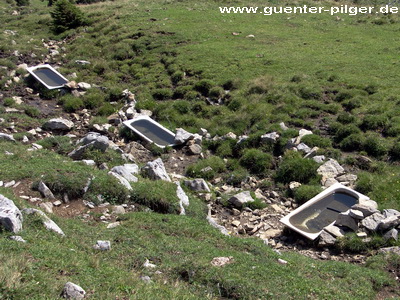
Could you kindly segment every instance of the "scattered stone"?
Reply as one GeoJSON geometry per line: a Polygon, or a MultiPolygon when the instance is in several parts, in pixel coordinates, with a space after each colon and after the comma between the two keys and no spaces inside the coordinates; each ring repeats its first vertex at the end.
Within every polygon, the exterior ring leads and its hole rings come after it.
{"type": "Polygon", "coordinates": [[[64,287],[62,292],[61,295],[62,298],[69,299],[80,300],[85,298],[85,296],[86,292],[79,286],[71,282],[67,282],[64,287]]]}
{"type": "Polygon", "coordinates": [[[287,261],[280,258],[278,260],[279,263],[285,265],[289,263],[287,261]]]}
{"type": "Polygon", "coordinates": [[[233,257],[231,256],[229,257],[214,257],[211,262],[211,265],[218,267],[221,267],[227,264],[233,263],[234,261],[233,257]]]}
{"type": "Polygon", "coordinates": [[[150,277],[146,275],[147,276],[142,276],[139,278],[143,281],[148,284],[152,282],[150,277]]]}
{"type": "Polygon", "coordinates": [[[397,230],[393,228],[393,229],[390,230],[383,235],[384,240],[393,240],[397,241],[398,239],[398,230],[397,230]]]}
{"type": "Polygon", "coordinates": [[[98,240],[94,246],[92,247],[96,250],[108,251],[111,250],[111,242],[109,241],[98,240]]]}
{"type": "Polygon", "coordinates": [[[174,143],[177,145],[185,144],[186,142],[194,137],[193,134],[192,134],[181,128],[177,128],[177,130],[175,136],[174,143]]]}
{"type": "Polygon", "coordinates": [[[16,142],[16,141],[13,136],[8,134],[2,133],[0,133],[0,140],[4,140],[9,141],[16,142]]]}
{"type": "Polygon", "coordinates": [[[14,186],[16,183],[13,179],[12,181],[4,183],[4,187],[6,188],[14,186]]]}
{"type": "Polygon", "coordinates": [[[319,149],[318,147],[313,147],[313,149],[312,147],[308,153],[306,151],[306,156],[305,154],[304,158],[313,158],[318,153],[319,149]]]}
{"type": "Polygon", "coordinates": [[[300,187],[301,185],[301,183],[294,181],[293,181],[289,183],[289,189],[293,191],[294,190],[300,187]]]}
{"type": "Polygon", "coordinates": [[[353,209],[350,209],[349,212],[349,216],[350,216],[355,219],[358,220],[362,220],[364,217],[364,215],[362,211],[353,209]]]}
{"type": "Polygon", "coordinates": [[[78,88],[85,91],[91,89],[91,85],[88,83],[83,82],[79,82],[78,84],[78,88]]]}
{"type": "Polygon", "coordinates": [[[322,247],[331,246],[335,244],[336,240],[336,238],[324,230],[323,230],[320,235],[319,238],[318,246],[322,247]]]}
{"type": "Polygon", "coordinates": [[[229,233],[227,229],[223,226],[218,224],[214,218],[212,217],[211,212],[211,205],[208,205],[208,211],[207,218],[206,218],[210,225],[215,228],[219,230],[223,235],[229,236],[229,233]]]}
{"type": "Polygon", "coordinates": [[[296,146],[297,151],[300,151],[306,154],[310,153],[311,152],[311,148],[306,145],[307,144],[301,143],[300,144],[296,146]]]}
{"type": "Polygon", "coordinates": [[[111,169],[111,171],[120,175],[130,182],[137,182],[138,180],[138,178],[132,174],[137,174],[139,171],[139,167],[135,164],[125,164],[122,166],[116,166],[111,169]]]}
{"type": "Polygon", "coordinates": [[[43,202],[39,204],[39,207],[45,211],[47,213],[48,213],[52,214],[53,212],[53,203],[51,202],[43,202]]]}
{"type": "Polygon", "coordinates": [[[282,230],[278,229],[275,229],[271,228],[265,231],[266,232],[261,233],[260,238],[264,240],[268,240],[268,239],[276,237],[282,234],[282,230]]]}
{"type": "Polygon", "coordinates": [[[210,192],[210,189],[208,185],[204,179],[200,178],[192,180],[185,180],[184,183],[187,186],[192,190],[198,192],[210,192]]]}
{"type": "Polygon", "coordinates": [[[40,181],[38,187],[39,192],[41,193],[44,198],[51,199],[55,199],[55,197],[51,191],[43,181],[40,181]]]}
{"type": "Polygon", "coordinates": [[[15,205],[13,201],[7,198],[0,194],[0,225],[5,228],[5,229],[14,233],[16,233],[22,230],[22,224],[23,218],[21,212],[15,205]]]}
{"type": "Polygon", "coordinates": [[[279,123],[280,128],[284,131],[288,130],[289,128],[284,124],[286,123],[283,122],[279,123]]]}
{"type": "Polygon", "coordinates": [[[231,139],[236,140],[237,136],[237,135],[232,132],[229,132],[223,136],[222,135],[222,139],[231,139]]]}
{"type": "Polygon", "coordinates": [[[336,178],[337,181],[342,183],[343,182],[348,182],[352,184],[353,183],[357,180],[357,175],[351,174],[344,174],[346,175],[342,175],[337,177],[336,178]]]}
{"type": "Polygon", "coordinates": [[[329,160],[322,165],[317,169],[317,173],[320,174],[323,178],[333,178],[343,173],[344,173],[344,168],[335,160],[331,158],[329,160]]]}
{"type": "Polygon", "coordinates": [[[112,223],[111,223],[107,225],[107,229],[110,229],[120,226],[120,222],[114,222],[112,223]]]}
{"type": "Polygon", "coordinates": [[[56,119],[51,119],[48,121],[43,125],[43,129],[49,130],[52,131],[52,130],[59,131],[67,131],[71,130],[74,126],[74,124],[73,122],[66,119],[60,118],[54,118],[56,119]]]}
{"type": "Polygon", "coordinates": [[[190,154],[195,155],[200,155],[202,152],[202,147],[198,144],[193,144],[188,147],[189,151],[190,154]]]}
{"type": "Polygon", "coordinates": [[[378,225],[378,229],[382,231],[385,231],[392,228],[397,226],[400,225],[400,216],[392,215],[394,216],[390,216],[380,221],[378,225]]]}
{"type": "Polygon", "coordinates": [[[47,230],[53,231],[62,236],[65,236],[64,232],[63,232],[57,224],[53,221],[43,212],[37,209],[30,208],[26,208],[22,210],[22,214],[23,213],[27,215],[35,215],[39,216],[42,221],[43,224],[47,230]]]}
{"type": "Polygon", "coordinates": [[[75,60],[75,63],[82,65],[87,65],[92,64],[88,61],[84,60],[75,60]]]}
{"type": "Polygon", "coordinates": [[[116,178],[117,178],[121,185],[123,185],[126,189],[131,190],[132,190],[132,186],[130,185],[129,181],[120,175],[114,172],[110,171],[109,173],[108,171],[108,174],[114,176],[116,178]]]}
{"type": "Polygon", "coordinates": [[[339,182],[336,179],[332,178],[327,178],[324,180],[322,179],[321,181],[323,182],[323,186],[326,188],[327,188],[339,182]]]}
{"type": "Polygon", "coordinates": [[[271,209],[278,213],[282,213],[280,214],[284,213],[284,211],[281,207],[276,204],[272,204],[270,207],[271,209]]]}
{"type": "Polygon", "coordinates": [[[93,160],[84,160],[86,159],[79,161],[88,166],[95,166],[96,164],[97,163],[93,160]]]}
{"type": "Polygon", "coordinates": [[[384,215],[378,212],[367,217],[361,221],[361,225],[371,232],[375,232],[378,228],[379,224],[385,217],[384,215]]]}
{"type": "Polygon", "coordinates": [[[238,208],[242,208],[245,203],[254,202],[254,200],[251,195],[249,191],[244,191],[233,196],[227,201],[233,205],[238,208]]]}
{"type": "Polygon", "coordinates": [[[385,217],[387,218],[393,216],[400,216],[400,212],[394,209],[384,209],[382,212],[385,217]]]}
{"type": "Polygon", "coordinates": [[[179,200],[179,202],[181,210],[181,215],[185,215],[185,211],[184,206],[186,206],[186,208],[189,204],[189,199],[188,197],[182,188],[179,182],[180,181],[176,181],[175,183],[177,186],[176,194],[179,200]]]}
{"type": "Polygon", "coordinates": [[[121,205],[117,205],[113,207],[112,212],[112,213],[117,215],[121,214],[125,214],[125,212],[126,212],[124,207],[121,205]]]}
{"type": "Polygon", "coordinates": [[[21,236],[9,236],[9,239],[19,242],[26,243],[26,239],[25,241],[21,236]]]}
{"type": "Polygon", "coordinates": [[[162,180],[171,182],[171,180],[165,169],[163,162],[160,157],[159,158],[155,160],[147,163],[143,170],[144,175],[154,180],[162,180]]]}
{"type": "Polygon", "coordinates": [[[349,211],[347,211],[339,214],[336,220],[335,225],[344,226],[351,229],[351,230],[356,231],[358,230],[358,225],[357,221],[352,218],[349,214],[349,211]]]}
{"type": "Polygon", "coordinates": [[[272,133],[268,133],[261,136],[261,142],[267,142],[274,143],[278,140],[279,136],[280,135],[276,132],[270,132],[272,133]]]}
{"type": "Polygon", "coordinates": [[[330,234],[337,238],[339,237],[343,237],[345,234],[345,233],[342,229],[337,226],[333,225],[329,225],[325,227],[324,230],[325,231],[330,234]]]}
{"type": "Polygon", "coordinates": [[[147,258],[143,265],[144,268],[156,268],[156,265],[151,263],[150,262],[147,258]]]}
{"type": "Polygon", "coordinates": [[[318,163],[323,163],[325,160],[326,159],[324,155],[320,155],[312,157],[313,160],[318,163]]]}
{"type": "Polygon", "coordinates": [[[242,224],[241,223],[239,220],[235,220],[231,222],[231,225],[235,227],[238,227],[242,224]]]}
{"type": "MultiPolygon", "coordinates": [[[[380,213],[378,212],[380,211],[375,208],[374,207],[373,209],[374,205],[372,207],[367,205],[366,206],[364,201],[364,204],[356,204],[351,207],[354,210],[361,211],[363,214],[364,218],[376,213],[380,213]]],[[[372,200],[369,201],[377,203],[376,202],[372,200]]]]}
{"type": "Polygon", "coordinates": [[[400,255],[400,246],[393,246],[395,247],[390,247],[382,248],[377,252],[386,254],[389,253],[393,253],[399,255],[400,255]]]}

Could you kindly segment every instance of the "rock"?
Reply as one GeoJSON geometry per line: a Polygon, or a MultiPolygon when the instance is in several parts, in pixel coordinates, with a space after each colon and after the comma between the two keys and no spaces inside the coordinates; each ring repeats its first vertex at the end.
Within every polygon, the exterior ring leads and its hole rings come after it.
{"type": "Polygon", "coordinates": [[[358,222],[349,215],[349,211],[347,211],[339,214],[336,220],[335,225],[344,226],[351,229],[351,230],[356,231],[358,230],[358,222]]]}
{"type": "Polygon", "coordinates": [[[12,181],[4,183],[4,187],[6,188],[14,186],[16,183],[13,179],[12,181]]]}
{"type": "Polygon", "coordinates": [[[43,212],[37,209],[30,208],[26,208],[22,210],[22,214],[23,213],[27,215],[34,215],[39,216],[43,224],[47,230],[53,231],[62,236],[65,236],[64,232],[63,232],[57,224],[53,221],[43,212]]]}
{"type": "Polygon", "coordinates": [[[242,208],[244,204],[251,202],[254,202],[254,200],[251,195],[249,191],[244,191],[233,196],[227,201],[232,204],[236,207],[238,208],[242,208]]]}
{"type": "Polygon", "coordinates": [[[120,222],[114,222],[112,223],[111,223],[107,225],[107,229],[110,229],[120,226],[120,222]]]}
{"type": "Polygon", "coordinates": [[[9,239],[19,242],[26,243],[26,241],[20,236],[9,236],[9,239]]]}
{"type": "Polygon", "coordinates": [[[333,178],[343,173],[344,172],[344,168],[335,160],[330,158],[329,160],[322,165],[317,169],[317,173],[320,174],[323,178],[333,178]]]}
{"type": "Polygon", "coordinates": [[[83,82],[79,82],[78,84],[78,88],[82,90],[86,90],[84,91],[91,89],[91,85],[88,83],[83,82]]]}
{"type": "Polygon", "coordinates": [[[162,180],[171,182],[171,180],[165,169],[163,162],[160,157],[159,158],[155,160],[147,163],[143,170],[144,175],[154,180],[162,180]]]}
{"type": "Polygon", "coordinates": [[[57,131],[69,131],[74,127],[74,123],[66,119],[60,118],[54,118],[56,119],[51,119],[48,121],[43,125],[43,129],[49,130],[52,131],[52,130],[57,131]]]}
{"type": "Polygon", "coordinates": [[[309,152],[303,157],[305,158],[313,158],[318,153],[319,149],[318,147],[314,147],[312,148],[311,148],[309,152]]]}
{"type": "Polygon", "coordinates": [[[96,164],[97,163],[93,160],[84,160],[86,159],[79,161],[88,166],[95,166],[96,164]]]}
{"type": "Polygon", "coordinates": [[[393,216],[400,216],[400,212],[394,209],[384,209],[382,212],[385,217],[387,218],[393,216]]]}
{"type": "Polygon", "coordinates": [[[260,238],[264,240],[269,240],[267,239],[273,238],[282,234],[282,230],[276,229],[272,229],[272,228],[267,230],[260,235],[260,238]]]}
{"type": "Polygon", "coordinates": [[[296,148],[297,150],[302,152],[306,154],[310,153],[311,152],[311,148],[306,145],[307,144],[301,143],[300,144],[296,146],[296,148]]]}
{"type": "Polygon", "coordinates": [[[284,213],[284,211],[281,207],[276,204],[273,204],[269,207],[277,213],[282,213],[280,214],[284,213]]]}
{"type": "Polygon", "coordinates": [[[94,246],[92,247],[96,250],[108,251],[111,250],[111,242],[109,241],[98,240],[94,246]]]}
{"type": "Polygon", "coordinates": [[[187,186],[192,190],[198,192],[210,192],[210,189],[208,185],[204,179],[200,178],[192,180],[185,180],[184,183],[187,186]]]}
{"type": "Polygon", "coordinates": [[[8,134],[2,133],[0,133],[0,140],[4,140],[9,141],[16,142],[16,141],[13,136],[8,134]]]}
{"type": "Polygon", "coordinates": [[[52,214],[53,212],[53,203],[51,202],[42,202],[44,203],[40,203],[39,206],[42,209],[47,213],[48,213],[52,214]]]}
{"type": "Polygon", "coordinates": [[[208,132],[207,129],[201,128],[200,128],[198,132],[198,134],[199,134],[204,137],[208,132]]]}
{"type": "Polygon", "coordinates": [[[326,159],[324,155],[320,155],[312,157],[313,160],[318,163],[323,163],[325,160],[326,159]]]}
{"type": "Polygon", "coordinates": [[[89,61],[83,60],[75,60],[75,63],[82,65],[86,65],[91,64],[89,61]]]}
{"type": "Polygon", "coordinates": [[[314,134],[313,133],[313,132],[309,130],[304,129],[300,129],[299,131],[299,135],[298,136],[300,139],[305,136],[308,135],[314,134]]]}
{"type": "Polygon", "coordinates": [[[79,286],[71,282],[67,282],[65,285],[61,294],[61,297],[66,299],[70,299],[79,300],[84,299],[86,292],[79,286]]]}
{"type": "Polygon", "coordinates": [[[223,226],[218,224],[214,218],[212,217],[211,212],[211,205],[208,205],[208,211],[207,218],[206,218],[209,224],[213,227],[217,229],[224,235],[229,236],[229,233],[227,229],[223,226]]]}
{"type": "Polygon", "coordinates": [[[113,207],[112,212],[112,213],[117,215],[121,214],[125,214],[125,212],[126,212],[124,207],[121,205],[117,205],[113,207]]]}
{"type": "Polygon", "coordinates": [[[138,180],[138,178],[132,174],[137,174],[139,171],[139,167],[135,164],[125,164],[122,166],[116,166],[111,169],[111,171],[120,175],[130,182],[137,182],[138,180]]]}
{"type": "Polygon", "coordinates": [[[23,64],[20,64],[17,66],[17,70],[25,70],[29,67],[28,66],[26,63],[21,63],[23,64]]]}
{"type": "Polygon", "coordinates": [[[150,277],[146,275],[147,276],[142,276],[139,278],[143,281],[148,284],[152,282],[150,277]]]}
{"type": "Polygon", "coordinates": [[[193,138],[193,134],[192,134],[181,128],[177,128],[177,130],[175,136],[174,142],[176,145],[180,145],[185,143],[189,140],[193,138]]]}
{"type": "Polygon", "coordinates": [[[379,222],[378,227],[379,230],[381,231],[385,231],[389,229],[393,228],[399,225],[400,225],[400,216],[399,216],[393,215],[395,216],[392,216],[385,218],[379,222]]]}
{"type": "Polygon", "coordinates": [[[55,197],[51,191],[43,181],[40,181],[38,187],[39,192],[41,193],[44,198],[51,199],[55,199],[55,197]]]}
{"type": "Polygon", "coordinates": [[[150,262],[147,258],[143,265],[144,268],[156,268],[156,265],[151,263],[150,262]]]}
{"type": "Polygon", "coordinates": [[[383,235],[383,237],[385,241],[389,240],[393,240],[397,241],[398,239],[398,230],[397,230],[393,228],[393,229],[390,230],[383,235]]]}
{"type": "Polygon", "coordinates": [[[280,128],[284,131],[288,130],[289,128],[284,124],[286,123],[283,122],[279,123],[280,128]]]}
{"type": "Polygon", "coordinates": [[[272,133],[268,133],[261,136],[261,142],[265,142],[274,143],[278,140],[279,136],[280,135],[276,132],[270,132],[272,133]]]}
{"type": "Polygon", "coordinates": [[[324,228],[324,229],[326,232],[332,235],[337,238],[339,237],[343,237],[345,234],[345,233],[342,229],[337,226],[333,225],[329,225],[324,228]]]}
{"type": "Polygon", "coordinates": [[[355,219],[358,220],[362,220],[364,217],[364,215],[362,211],[353,209],[350,209],[349,212],[349,216],[350,216],[355,219]]]}
{"type": "MultiPolygon", "coordinates": [[[[362,212],[364,217],[365,218],[375,213],[379,213],[379,210],[375,209],[377,208],[372,208],[374,207],[373,203],[372,206],[366,205],[360,204],[356,204],[351,207],[353,210],[357,210],[362,212]]],[[[377,203],[376,202],[372,200],[369,201],[377,203]]],[[[363,203],[365,204],[365,202],[363,203]]]]}
{"type": "Polygon", "coordinates": [[[289,263],[285,260],[279,258],[278,261],[279,263],[285,265],[289,263]]]}
{"type": "Polygon", "coordinates": [[[339,182],[336,179],[332,178],[326,178],[326,180],[321,180],[323,183],[323,185],[326,189],[327,188],[339,182]]]}
{"type": "Polygon", "coordinates": [[[122,176],[114,172],[110,171],[109,170],[108,174],[114,176],[116,178],[117,178],[121,185],[122,185],[128,190],[132,190],[132,186],[130,185],[129,181],[122,176]]]}
{"type": "Polygon", "coordinates": [[[214,257],[211,262],[211,264],[212,266],[221,267],[227,264],[233,263],[233,257],[214,257]]]}
{"type": "Polygon", "coordinates": [[[323,230],[320,235],[319,238],[318,246],[323,247],[329,246],[333,246],[335,244],[336,240],[336,238],[329,233],[327,231],[323,230]]]}
{"type": "Polygon", "coordinates": [[[390,247],[382,248],[377,252],[386,254],[389,253],[393,253],[397,255],[400,255],[400,246],[393,246],[395,247],[390,247]]]}
{"type": "Polygon", "coordinates": [[[232,132],[230,132],[226,133],[223,137],[222,135],[222,139],[226,140],[227,139],[232,139],[236,140],[237,136],[237,135],[232,132]]]}
{"type": "Polygon", "coordinates": [[[96,132],[89,132],[85,137],[80,140],[79,140],[78,144],[88,145],[92,143],[93,142],[95,142],[94,147],[96,149],[103,151],[103,152],[110,146],[111,142],[108,138],[108,137],[96,132]]]}
{"type": "Polygon", "coordinates": [[[289,183],[289,189],[292,191],[296,189],[301,186],[301,183],[293,181],[289,183]]]}
{"type": "Polygon", "coordinates": [[[344,175],[343,175],[336,177],[336,180],[339,182],[349,182],[350,184],[354,183],[357,179],[357,175],[351,174],[346,174],[344,175]]]}
{"type": "Polygon", "coordinates": [[[195,155],[200,155],[202,151],[202,147],[200,145],[196,144],[193,144],[188,147],[188,149],[190,154],[195,155]]]}
{"type": "Polygon", "coordinates": [[[13,201],[7,198],[0,194],[0,224],[5,230],[10,231],[14,233],[16,233],[22,230],[22,226],[23,218],[21,212],[15,205],[13,201]]]}
{"type": "Polygon", "coordinates": [[[361,225],[367,229],[372,232],[375,232],[378,228],[379,224],[385,217],[384,215],[378,212],[367,217],[361,221],[361,225]]]}
{"type": "Polygon", "coordinates": [[[235,227],[238,227],[242,224],[241,223],[239,220],[235,220],[231,222],[231,225],[235,227]]]}

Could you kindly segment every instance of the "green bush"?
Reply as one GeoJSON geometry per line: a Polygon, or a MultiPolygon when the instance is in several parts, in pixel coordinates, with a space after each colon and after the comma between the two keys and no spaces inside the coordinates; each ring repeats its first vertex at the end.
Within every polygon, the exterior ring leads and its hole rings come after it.
{"type": "Polygon", "coordinates": [[[69,1],[67,0],[58,0],[55,4],[53,9],[50,13],[53,19],[53,29],[56,33],[60,33],[70,29],[76,28],[83,25],[87,25],[88,21],[86,17],[80,9],[69,1]]]}
{"type": "Polygon", "coordinates": [[[361,129],[366,130],[372,130],[381,129],[387,126],[388,122],[388,120],[387,116],[383,115],[369,115],[365,116],[360,126],[361,129]]]}
{"type": "Polygon", "coordinates": [[[352,134],[357,134],[361,133],[361,130],[355,125],[354,124],[344,125],[339,124],[339,125],[335,133],[334,138],[335,142],[339,143],[345,138],[352,134]]]}
{"type": "Polygon", "coordinates": [[[72,151],[74,147],[69,137],[65,136],[52,136],[43,139],[37,142],[40,145],[47,149],[51,149],[58,153],[63,155],[67,154],[72,151]]]}
{"type": "Polygon", "coordinates": [[[67,194],[70,199],[74,199],[81,198],[84,194],[84,188],[89,178],[85,175],[81,173],[76,172],[58,171],[59,172],[50,173],[46,174],[42,179],[43,181],[49,188],[53,193],[61,195],[67,194]]]}
{"type": "Polygon", "coordinates": [[[209,96],[213,99],[217,99],[221,98],[224,94],[224,92],[223,88],[219,87],[214,87],[212,88],[211,88],[209,92],[209,96]]]}
{"type": "Polygon", "coordinates": [[[324,148],[331,147],[332,145],[332,143],[330,139],[321,137],[315,134],[310,134],[312,135],[307,135],[303,137],[301,141],[310,147],[317,147],[324,148]]]}
{"type": "Polygon", "coordinates": [[[201,80],[195,84],[194,89],[200,93],[204,96],[209,96],[209,93],[212,87],[215,86],[214,82],[210,80],[206,79],[202,79],[204,80],[201,80]]]}
{"type": "Polygon", "coordinates": [[[146,179],[142,179],[138,182],[132,183],[131,200],[136,203],[146,206],[157,212],[162,213],[172,213],[176,214],[180,213],[179,199],[177,198],[176,191],[177,186],[173,183],[160,180],[154,181],[146,179]]]}
{"type": "Polygon", "coordinates": [[[356,134],[352,134],[342,140],[339,145],[342,150],[347,151],[362,151],[365,143],[365,138],[363,134],[355,133],[356,134]]]}
{"type": "Polygon", "coordinates": [[[357,191],[363,194],[367,194],[373,191],[374,185],[374,181],[372,175],[368,173],[362,172],[361,171],[358,175],[358,177],[355,188],[357,191]]]}
{"type": "Polygon", "coordinates": [[[165,88],[162,88],[155,90],[152,95],[155,100],[167,100],[172,98],[173,97],[173,93],[171,89],[165,88]]]}
{"type": "Polygon", "coordinates": [[[65,111],[71,113],[81,109],[84,107],[84,103],[82,99],[72,96],[71,96],[64,100],[63,107],[65,111]]]}
{"type": "Polygon", "coordinates": [[[30,2],[30,0],[15,0],[18,7],[19,6],[29,6],[30,2]]]}
{"type": "Polygon", "coordinates": [[[217,155],[224,158],[229,157],[233,155],[233,148],[236,144],[236,141],[234,140],[228,139],[219,144],[219,145],[216,150],[216,155],[217,155]]]}
{"type": "Polygon", "coordinates": [[[296,181],[302,183],[309,183],[310,181],[318,179],[318,175],[316,171],[319,166],[319,164],[314,161],[310,159],[306,159],[302,158],[301,154],[293,151],[288,151],[285,155],[282,162],[280,164],[276,174],[275,178],[277,182],[288,183],[292,181],[296,181]]]}
{"type": "Polygon", "coordinates": [[[101,198],[103,202],[108,202],[112,204],[119,204],[126,203],[129,198],[129,191],[123,186],[121,184],[116,178],[110,175],[103,175],[105,176],[100,176],[93,178],[88,190],[84,197],[95,203],[99,204],[101,198]],[[98,195],[101,195],[100,199],[99,199],[98,195]]]}
{"type": "Polygon", "coordinates": [[[226,168],[224,160],[216,156],[211,156],[211,157],[201,160],[194,164],[189,166],[188,167],[186,172],[188,176],[193,177],[199,177],[203,178],[207,180],[213,179],[218,173],[225,172],[226,168]],[[211,169],[207,168],[210,167],[211,169]]]}
{"type": "Polygon", "coordinates": [[[337,121],[343,124],[347,124],[354,123],[356,121],[356,117],[353,115],[347,112],[341,112],[337,117],[337,121]]]}
{"type": "Polygon", "coordinates": [[[30,106],[28,106],[28,105],[24,107],[24,113],[33,118],[36,118],[40,116],[40,110],[38,108],[30,106]]]}
{"type": "Polygon", "coordinates": [[[234,168],[233,171],[229,172],[225,178],[226,182],[234,186],[239,186],[240,188],[241,183],[246,180],[246,179],[249,175],[248,171],[245,168],[238,166],[234,168]]]}
{"type": "Polygon", "coordinates": [[[388,150],[388,145],[385,139],[380,137],[376,135],[371,135],[366,138],[364,145],[364,150],[370,155],[378,158],[383,156],[383,155],[387,154],[388,150]]]}
{"type": "Polygon", "coordinates": [[[392,160],[396,160],[399,161],[400,159],[400,141],[398,141],[400,140],[396,141],[390,150],[390,152],[389,153],[392,160]]]}
{"type": "Polygon", "coordinates": [[[270,154],[262,152],[261,150],[257,149],[247,149],[244,153],[240,159],[240,164],[251,172],[252,174],[261,175],[265,174],[267,170],[271,168],[272,164],[272,157],[270,154]]]}
{"type": "Polygon", "coordinates": [[[15,105],[15,100],[11,98],[8,97],[3,100],[3,105],[7,107],[15,105]]]}
{"type": "Polygon", "coordinates": [[[116,108],[112,105],[110,103],[106,102],[99,108],[98,113],[101,116],[108,116],[116,112],[116,108]]]}
{"type": "Polygon", "coordinates": [[[301,186],[295,189],[293,193],[294,198],[298,204],[302,204],[309,200],[318,194],[322,191],[321,187],[317,185],[301,185],[301,186]]]}
{"type": "Polygon", "coordinates": [[[342,105],[346,110],[350,111],[356,108],[357,108],[361,107],[366,100],[366,98],[361,96],[357,96],[353,98],[343,102],[342,105]]]}
{"type": "Polygon", "coordinates": [[[82,159],[93,160],[95,161],[97,165],[99,165],[103,163],[107,163],[108,166],[111,167],[118,165],[121,165],[125,163],[124,159],[121,156],[121,154],[111,149],[107,149],[104,153],[98,149],[88,148],[90,149],[86,149],[82,156],[82,159]]]}

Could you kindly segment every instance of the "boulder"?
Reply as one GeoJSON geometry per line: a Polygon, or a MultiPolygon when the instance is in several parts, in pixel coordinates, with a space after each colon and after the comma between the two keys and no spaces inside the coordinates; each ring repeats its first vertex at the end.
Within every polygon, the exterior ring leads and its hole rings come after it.
{"type": "Polygon", "coordinates": [[[132,190],[132,186],[130,184],[128,180],[119,174],[112,171],[109,171],[108,174],[114,176],[120,183],[122,185],[128,190],[132,190]]]}
{"type": "Polygon", "coordinates": [[[305,144],[303,143],[299,143],[301,144],[298,144],[295,148],[299,151],[304,153],[307,154],[311,152],[311,148],[305,144]]]}
{"type": "Polygon", "coordinates": [[[190,154],[195,155],[200,155],[202,151],[202,147],[198,144],[193,144],[188,147],[188,149],[190,154]]]}
{"type": "Polygon", "coordinates": [[[261,136],[261,142],[265,142],[274,143],[278,140],[279,136],[280,135],[276,132],[270,132],[272,133],[268,133],[261,136]]]}
{"type": "Polygon", "coordinates": [[[138,178],[132,174],[137,174],[139,171],[139,167],[135,164],[125,164],[122,166],[116,166],[111,169],[111,172],[113,172],[120,175],[130,182],[137,182],[138,180],[138,178]]]}
{"type": "Polygon", "coordinates": [[[144,175],[154,180],[162,180],[171,182],[171,180],[168,174],[167,173],[162,160],[160,159],[162,158],[159,158],[155,160],[147,163],[143,169],[143,171],[144,175]]]}
{"type": "Polygon", "coordinates": [[[185,180],[184,183],[187,186],[192,190],[198,192],[210,192],[210,189],[207,184],[205,180],[201,178],[197,178],[199,179],[189,180],[185,180]]]}
{"type": "Polygon", "coordinates": [[[350,209],[349,211],[349,215],[354,219],[358,220],[362,220],[364,217],[364,215],[362,211],[353,209],[350,209]]]}
{"type": "Polygon", "coordinates": [[[61,297],[66,299],[70,299],[79,300],[84,299],[86,292],[79,286],[71,282],[67,282],[65,285],[61,294],[61,297]]]}
{"type": "Polygon", "coordinates": [[[393,216],[400,216],[400,212],[394,209],[384,209],[382,212],[385,217],[387,218],[393,216]]]}
{"type": "Polygon", "coordinates": [[[400,225],[400,216],[393,215],[386,218],[385,218],[379,222],[378,227],[379,230],[381,231],[385,231],[389,229],[393,228],[399,225],[400,225]]]}
{"type": "Polygon", "coordinates": [[[358,229],[358,223],[355,219],[350,216],[349,211],[347,211],[339,214],[336,220],[335,225],[343,226],[349,228],[354,231],[357,231],[358,229]]]}
{"type": "Polygon", "coordinates": [[[384,215],[378,212],[367,217],[361,221],[361,226],[367,229],[372,232],[375,232],[378,228],[379,224],[385,217],[384,215]]]}
{"type": "Polygon", "coordinates": [[[38,190],[44,198],[51,199],[55,199],[55,197],[52,192],[43,181],[40,181],[38,186],[38,190]]]}
{"type": "Polygon", "coordinates": [[[16,142],[16,141],[13,136],[8,134],[2,133],[0,133],[0,140],[4,140],[9,141],[16,142]]]}
{"type": "Polygon", "coordinates": [[[78,84],[78,88],[82,90],[86,90],[84,91],[91,89],[91,85],[88,83],[83,82],[79,82],[78,84]]]}
{"type": "Polygon", "coordinates": [[[342,237],[346,234],[345,233],[340,227],[333,225],[329,225],[324,228],[325,231],[337,238],[338,237],[342,237]]]}
{"type": "Polygon", "coordinates": [[[13,201],[7,198],[0,194],[0,225],[7,230],[16,233],[22,230],[22,226],[23,218],[21,212],[15,205],[13,201]]]}
{"type": "Polygon", "coordinates": [[[94,147],[95,148],[100,150],[104,152],[110,145],[111,141],[109,140],[107,136],[101,135],[100,133],[94,132],[89,132],[89,133],[77,143],[81,144],[86,145],[93,143],[91,142],[95,142],[94,147]]]}
{"type": "MultiPolygon", "coordinates": [[[[379,209],[378,211],[375,207],[374,209],[372,204],[372,206],[367,204],[366,206],[364,201],[364,204],[356,204],[351,207],[352,211],[353,210],[361,211],[363,213],[363,217],[365,218],[375,213],[379,213],[379,209]]],[[[370,201],[372,201],[371,199],[370,201]]]]}
{"type": "Polygon", "coordinates": [[[185,211],[184,206],[186,206],[186,208],[189,204],[189,199],[188,197],[182,188],[179,182],[177,180],[175,183],[177,186],[176,194],[179,200],[179,202],[181,210],[181,215],[185,215],[185,211]]]}
{"type": "Polygon", "coordinates": [[[283,122],[279,123],[280,128],[284,131],[288,130],[289,128],[284,124],[286,123],[283,122]]]}
{"type": "Polygon", "coordinates": [[[228,201],[230,203],[236,207],[238,208],[242,208],[244,204],[251,202],[254,202],[254,200],[251,195],[249,191],[246,191],[239,193],[231,197],[228,201]]]}
{"type": "Polygon", "coordinates": [[[397,241],[398,239],[398,230],[397,230],[393,228],[393,229],[390,230],[383,235],[384,240],[393,240],[397,241]]]}
{"type": "Polygon", "coordinates": [[[64,232],[63,232],[57,224],[53,221],[43,212],[37,209],[30,208],[26,208],[22,210],[22,214],[23,213],[27,215],[34,215],[39,216],[43,224],[47,230],[53,231],[62,236],[65,236],[64,232]]]}
{"type": "Polygon", "coordinates": [[[319,238],[318,246],[322,247],[331,246],[335,244],[336,240],[336,238],[329,233],[324,230],[323,230],[320,235],[319,238]]]}
{"type": "Polygon", "coordinates": [[[324,178],[333,178],[339,175],[344,173],[344,168],[335,160],[330,158],[329,160],[322,165],[317,169],[317,173],[321,175],[324,178]]]}
{"type": "Polygon", "coordinates": [[[62,118],[53,118],[55,119],[51,119],[48,121],[43,125],[43,129],[49,130],[52,131],[52,130],[57,131],[69,131],[74,127],[74,123],[72,121],[62,118]]]}
{"type": "Polygon", "coordinates": [[[177,130],[175,136],[174,143],[177,145],[185,144],[187,141],[193,138],[193,134],[188,132],[185,130],[181,128],[177,128],[177,130]]]}
{"type": "Polygon", "coordinates": [[[337,177],[336,178],[337,181],[342,183],[343,182],[348,182],[352,184],[353,183],[357,180],[357,175],[351,174],[344,174],[346,175],[342,175],[337,177]]]}

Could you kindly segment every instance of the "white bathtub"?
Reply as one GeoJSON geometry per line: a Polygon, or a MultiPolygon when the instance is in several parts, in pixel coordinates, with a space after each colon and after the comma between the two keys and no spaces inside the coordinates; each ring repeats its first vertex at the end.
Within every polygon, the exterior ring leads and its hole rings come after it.
{"type": "Polygon", "coordinates": [[[68,83],[68,80],[56,70],[48,64],[43,64],[45,65],[40,65],[32,67],[28,67],[27,70],[34,78],[40,82],[48,89],[55,89],[64,87],[65,84],[68,83]]]}

